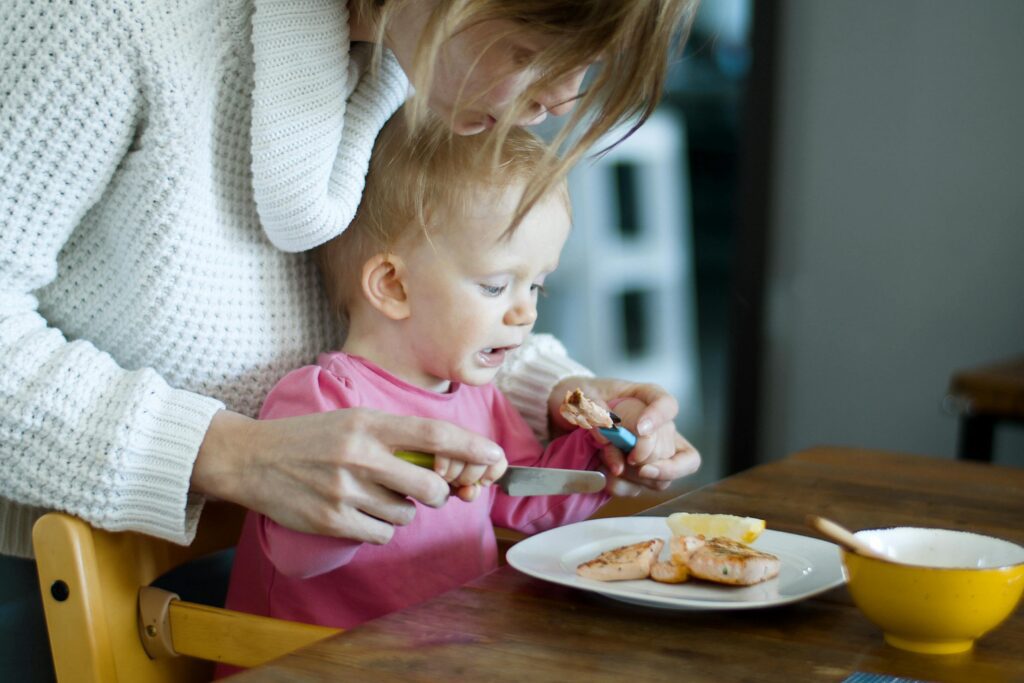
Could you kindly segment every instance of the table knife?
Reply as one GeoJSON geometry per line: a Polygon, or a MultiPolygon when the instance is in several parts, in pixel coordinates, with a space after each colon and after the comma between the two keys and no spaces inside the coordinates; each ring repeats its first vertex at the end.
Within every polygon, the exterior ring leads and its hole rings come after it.
{"type": "MultiPolygon", "coordinates": [[[[606,479],[604,473],[593,471],[535,467],[509,466],[504,475],[495,482],[506,494],[514,496],[547,495],[559,495],[579,493],[594,493],[603,490],[606,484],[606,479]]],[[[434,456],[426,453],[412,451],[396,450],[395,456],[416,465],[427,468],[433,468],[434,456]]]]}
{"type": "Polygon", "coordinates": [[[599,430],[612,444],[625,454],[628,454],[635,446],[637,441],[637,437],[627,429],[621,425],[621,418],[613,412],[608,411],[614,425],[610,428],[599,427],[599,430]]]}

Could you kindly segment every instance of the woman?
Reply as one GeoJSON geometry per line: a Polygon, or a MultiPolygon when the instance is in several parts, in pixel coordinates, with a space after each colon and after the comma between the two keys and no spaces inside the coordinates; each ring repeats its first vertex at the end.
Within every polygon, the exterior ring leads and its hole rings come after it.
{"type": "MultiPolygon", "coordinates": [[[[375,134],[415,86],[412,113],[427,107],[445,118],[456,135],[528,124],[577,108],[553,145],[571,148],[527,189],[523,210],[605,131],[623,120],[649,115],[661,91],[669,47],[694,10],[690,0],[507,0],[306,0],[195,0],[74,4],[15,0],[0,9],[0,312],[0,554],[31,557],[30,524],[48,509],[61,509],[107,529],[128,529],[189,543],[206,496],[232,500],[292,528],[383,544],[409,513],[407,496],[432,505],[443,504],[449,488],[437,474],[411,466],[397,470],[382,465],[396,447],[445,454],[482,465],[501,458],[496,444],[450,424],[355,409],[278,421],[254,421],[260,398],[284,373],[338,342],[306,251],[343,231],[356,210],[375,134]],[[585,94],[578,93],[588,66],[602,62],[585,94]]],[[[511,362],[499,385],[539,434],[566,427],[556,409],[568,386],[605,399],[634,395],[650,405],[632,425],[644,436],[676,416],[676,401],[653,387],[592,378],[552,339],[538,335],[511,362]]],[[[647,471],[624,467],[617,451],[606,454],[610,471],[654,488],[696,469],[700,456],[681,439],[676,456],[647,471]]],[[[24,561],[2,560],[13,573],[25,574],[24,561]]],[[[631,456],[642,464],[647,448],[642,439],[631,456]]],[[[16,617],[0,616],[0,635],[16,617]]]]}

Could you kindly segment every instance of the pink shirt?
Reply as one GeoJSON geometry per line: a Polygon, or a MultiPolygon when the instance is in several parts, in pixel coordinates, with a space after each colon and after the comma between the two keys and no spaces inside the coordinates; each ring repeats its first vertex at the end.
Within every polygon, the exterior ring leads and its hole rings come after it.
{"type": "MultiPolygon", "coordinates": [[[[227,602],[230,609],[298,621],[347,628],[425,600],[469,581],[497,567],[497,549],[492,524],[530,534],[588,517],[609,499],[605,493],[567,496],[512,497],[491,486],[470,504],[453,497],[438,510],[418,504],[413,523],[396,529],[391,542],[381,546],[293,531],[250,511],[237,550],[227,602]]],[[[527,424],[495,386],[452,385],[450,393],[438,394],[408,384],[362,358],[341,353],[322,354],[317,365],[300,368],[288,374],[270,392],[260,414],[264,420],[363,406],[398,414],[444,419],[486,436],[502,446],[510,464],[580,469],[596,469],[598,445],[587,431],[578,430],[552,441],[546,448],[536,440],[527,424]]]]}

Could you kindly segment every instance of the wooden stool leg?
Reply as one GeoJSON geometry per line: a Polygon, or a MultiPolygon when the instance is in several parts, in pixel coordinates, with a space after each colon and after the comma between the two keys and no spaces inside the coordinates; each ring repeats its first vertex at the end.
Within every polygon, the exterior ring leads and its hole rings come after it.
{"type": "Polygon", "coordinates": [[[960,436],[958,446],[958,455],[959,459],[987,462],[991,462],[993,448],[995,421],[994,417],[983,415],[963,415],[960,422],[960,436]]]}

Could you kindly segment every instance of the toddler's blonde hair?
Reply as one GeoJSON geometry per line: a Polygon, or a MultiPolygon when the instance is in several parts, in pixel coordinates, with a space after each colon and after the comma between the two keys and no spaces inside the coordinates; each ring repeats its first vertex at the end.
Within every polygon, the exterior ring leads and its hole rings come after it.
{"type": "MultiPolygon", "coordinates": [[[[547,146],[540,138],[522,127],[506,131],[497,148],[497,164],[485,151],[493,143],[494,131],[464,137],[450,135],[448,126],[434,115],[427,114],[411,135],[409,121],[401,109],[385,125],[375,142],[362,200],[353,221],[343,233],[317,248],[314,255],[332,311],[347,325],[349,308],[354,298],[360,296],[362,267],[373,255],[390,252],[402,241],[411,238],[428,238],[450,225],[472,229],[460,220],[473,205],[497,191],[521,192],[543,167],[547,158],[547,146]]],[[[563,180],[550,187],[548,191],[558,193],[569,212],[567,189],[563,180]]]]}

